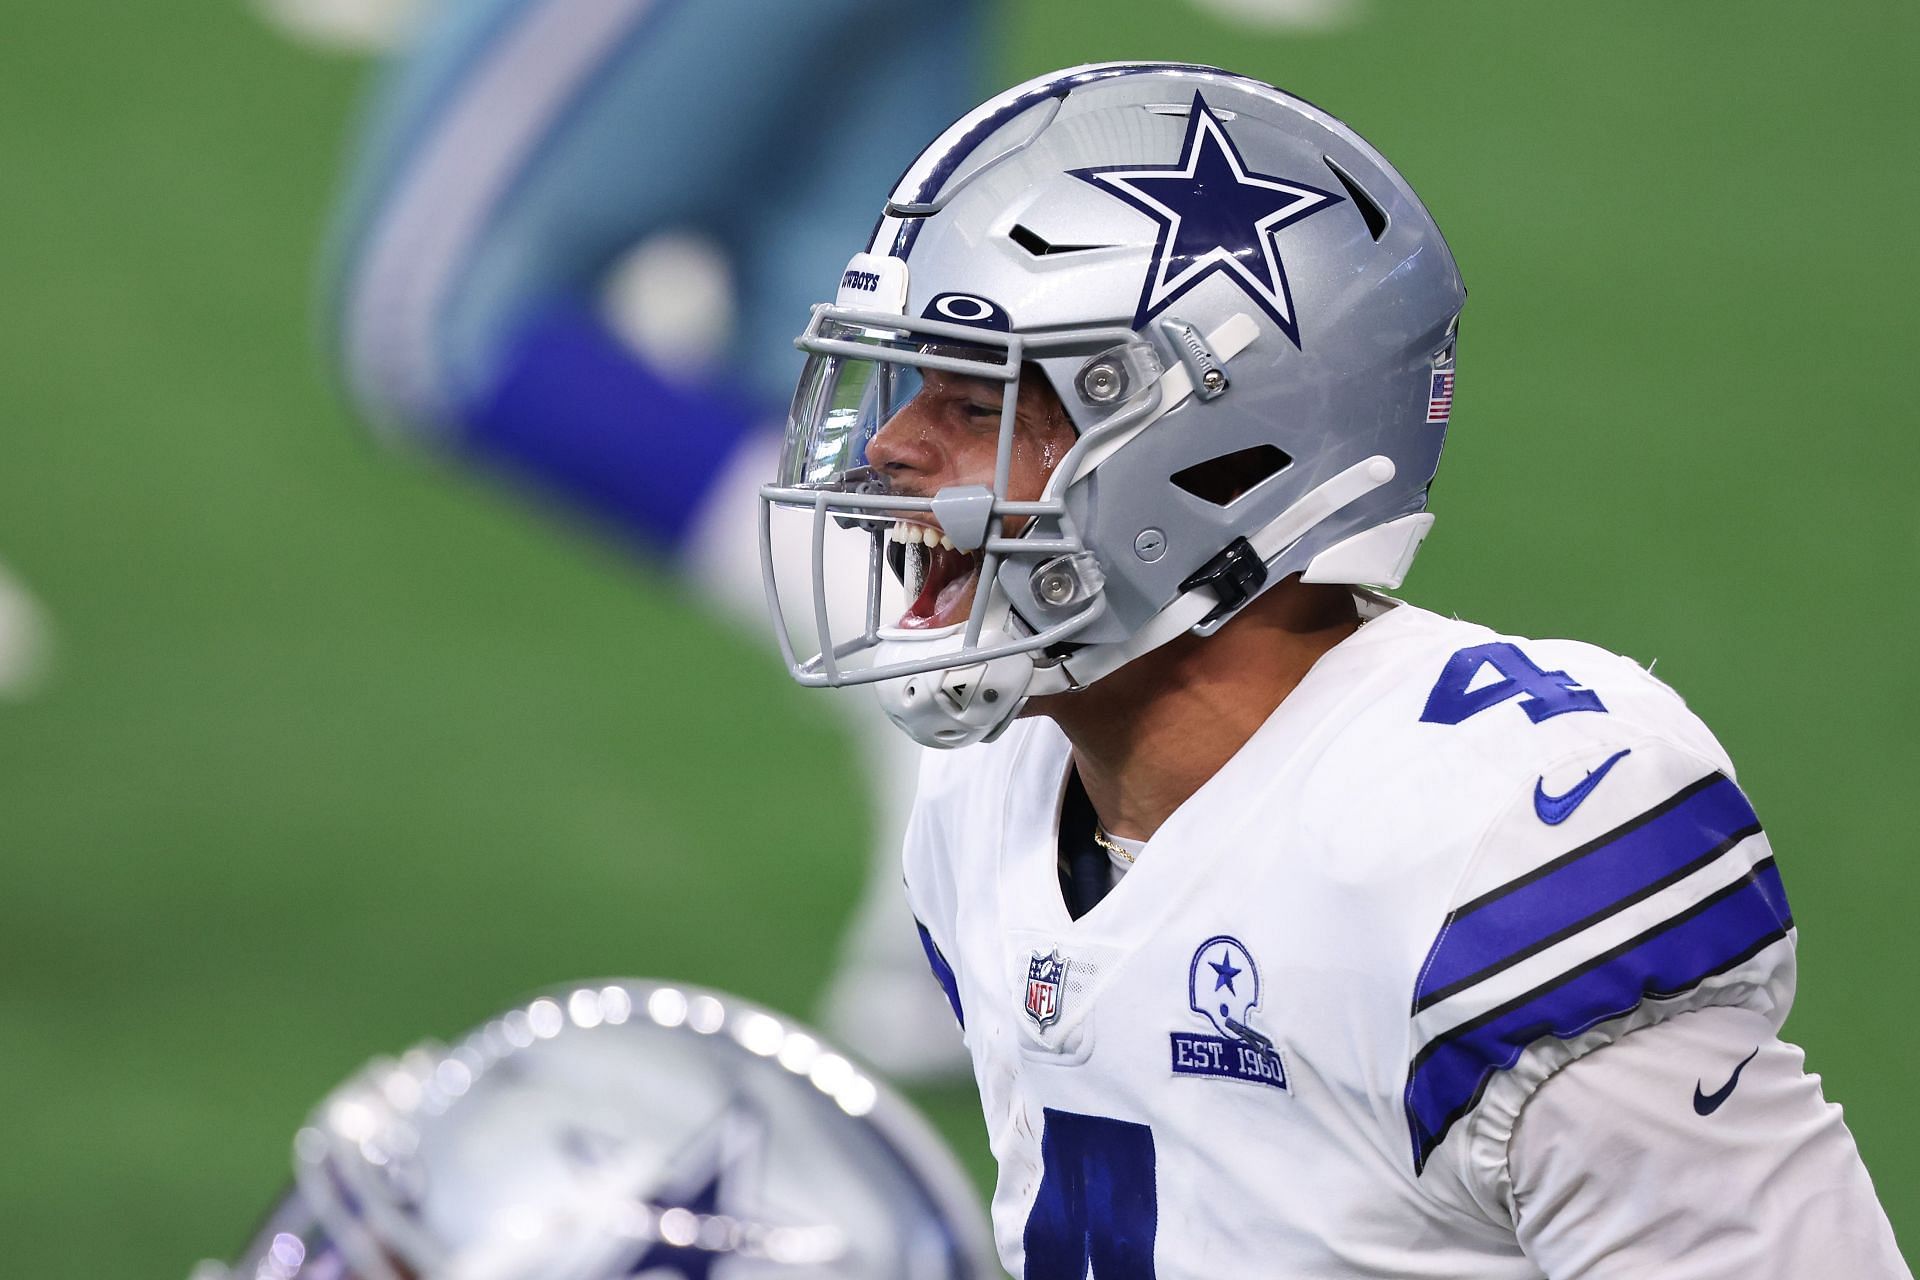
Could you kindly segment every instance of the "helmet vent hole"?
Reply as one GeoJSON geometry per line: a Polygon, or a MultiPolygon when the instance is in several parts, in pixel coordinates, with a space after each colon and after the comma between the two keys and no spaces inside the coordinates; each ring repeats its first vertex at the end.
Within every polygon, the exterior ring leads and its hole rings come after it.
{"type": "Polygon", "coordinates": [[[1260,444],[1212,458],[1181,470],[1170,477],[1173,484],[1197,498],[1220,507],[1226,507],[1287,468],[1292,462],[1290,455],[1270,444],[1260,444]]]}
{"type": "Polygon", "coordinates": [[[1344,188],[1363,218],[1373,241],[1379,242],[1388,228],[1389,220],[1381,206],[1347,173],[1330,157],[1323,157],[1325,163],[1344,188]]]}
{"type": "Polygon", "coordinates": [[[1074,253],[1113,247],[1109,245],[1087,244],[1054,244],[1046,240],[1032,229],[1022,224],[1016,224],[1009,233],[1009,238],[1033,256],[1044,256],[1074,253]]]}

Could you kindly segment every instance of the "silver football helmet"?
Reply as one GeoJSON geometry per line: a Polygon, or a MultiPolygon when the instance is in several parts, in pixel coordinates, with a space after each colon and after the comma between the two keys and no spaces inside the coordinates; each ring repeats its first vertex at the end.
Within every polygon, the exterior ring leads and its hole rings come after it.
{"type": "Polygon", "coordinates": [[[958,121],[909,167],[831,303],[817,307],[798,344],[809,356],[792,407],[779,476],[762,490],[761,533],[768,596],[786,661],[803,685],[878,683],[887,714],[920,742],[948,747],[994,737],[1033,695],[1078,689],[1186,631],[1209,635],[1270,584],[1295,573],[1310,581],[1398,586],[1433,518],[1424,511],[1452,403],[1455,330],[1465,291],[1444,238],[1412,190],[1376,150],[1327,112],[1260,81],[1202,65],[1129,63],[1076,67],[1012,88],[958,121]],[[884,433],[932,394],[994,439],[966,476],[949,467],[932,491],[884,433]],[[1022,468],[1036,405],[1070,422],[1069,444],[1022,468]],[[783,582],[795,565],[808,584],[797,592],[783,582]]]}
{"type": "Polygon", "coordinates": [[[202,1264],[193,1280],[746,1280],[971,1280],[996,1275],[984,1211],[960,1168],[917,1114],[864,1071],[804,1029],[747,1002],[691,988],[619,979],[555,991],[488,1022],[451,1049],[431,1043],[371,1064],[325,1099],[295,1139],[295,1184],[235,1264],[202,1264]]]}

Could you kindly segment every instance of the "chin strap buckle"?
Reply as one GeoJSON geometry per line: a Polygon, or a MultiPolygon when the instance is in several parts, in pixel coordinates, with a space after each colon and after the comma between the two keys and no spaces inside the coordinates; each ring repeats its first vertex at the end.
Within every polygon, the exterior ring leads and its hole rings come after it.
{"type": "Polygon", "coordinates": [[[1195,394],[1203,401],[1215,399],[1229,389],[1230,381],[1225,369],[1225,361],[1212,348],[1194,325],[1174,316],[1161,320],[1160,328],[1189,374],[1195,394]]]}
{"type": "Polygon", "coordinates": [[[1210,627],[1245,604],[1267,582],[1268,570],[1264,561],[1246,537],[1237,537],[1220,552],[1194,573],[1179,584],[1182,594],[1204,586],[1215,592],[1218,602],[1196,625],[1196,629],[1210,627]]]}

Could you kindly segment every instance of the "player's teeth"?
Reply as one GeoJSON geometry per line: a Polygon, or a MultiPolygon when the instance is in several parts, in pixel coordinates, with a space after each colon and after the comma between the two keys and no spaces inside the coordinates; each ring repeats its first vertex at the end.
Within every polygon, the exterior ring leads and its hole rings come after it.
{"type": "Polygon", "coordinates": [[[935,547],[957,552],[958,548],[952,539],[936,528],[911,522],[900,522],[889,527],[888,536],[890,540],[907,545],[921,545],[931,548],[935,547]]]}

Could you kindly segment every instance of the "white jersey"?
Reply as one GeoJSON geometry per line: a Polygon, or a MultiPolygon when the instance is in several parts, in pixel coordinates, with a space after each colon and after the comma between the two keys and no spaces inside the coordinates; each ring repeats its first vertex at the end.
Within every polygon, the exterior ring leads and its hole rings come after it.
{"type": "Polygon", "coordinates": [[[1674,693],[1630,660],[1578,642],[1517,640],[1406,605],[1390,608],[1325,655],[1244,747],[1164,823],[1111,894],[1075,921],[1058,886],[1057,824],[1071,748],[1050,720],[1021,720],[993,745],[927,754],[906,850],[907,887],[935,968],[962,1019],[1000,1172],[993,1208],[1001,1257],[1016,1277],[1113,1280],[1329,1276],[1539,1278],[1518,1231],[1506,1149],[1522,1102],[1561,1066],[1640,1027],[1704,1006],[1735,1006],[1764,1037],[1778,1030],[1794,991],[1793,923],[1767,841],[1717,742],[1674,693]]]}

